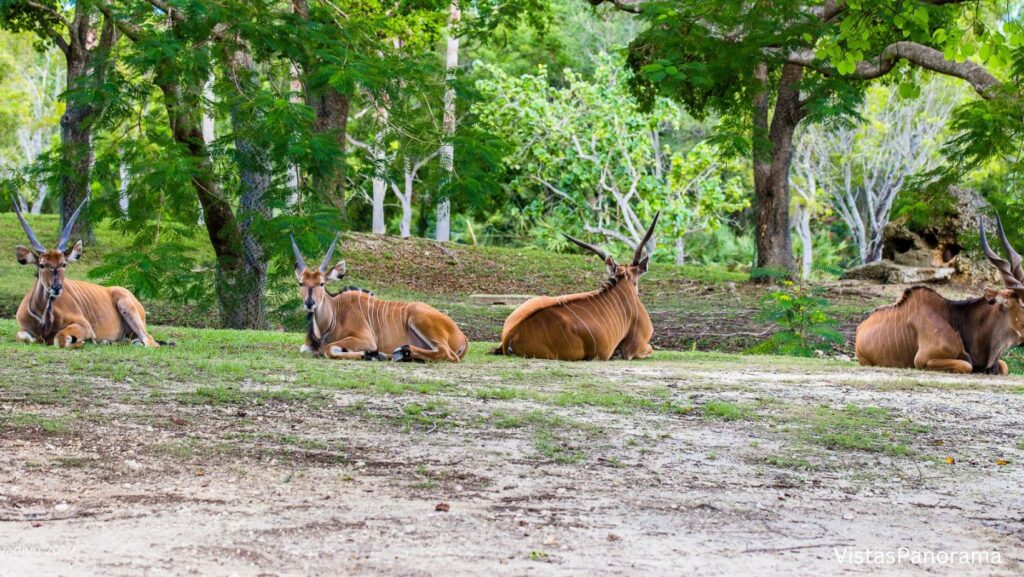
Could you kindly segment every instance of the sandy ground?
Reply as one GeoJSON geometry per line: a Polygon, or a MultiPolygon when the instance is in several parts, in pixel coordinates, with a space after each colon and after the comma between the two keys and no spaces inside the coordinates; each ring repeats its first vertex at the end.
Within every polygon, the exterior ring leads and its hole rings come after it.
{"type": "MultiPolygon", "coordinates": [[[[0,429],[0,576],[322,575],[832,575],[1024,575],[1024,465],[1021,380],[990,377],[946,377],[906,371],[868,371],[822,363],[786,371],[774,365],[660,362],[530,366],[554,375],[543,387],[559,390],[559,375],[587,372],[631,390],[663,386],[688,412],[553,405],[526,399],[496,400],[462,392],[485,378],[470,369],[422,369],[458,385],[440,396],[449,414],[414,422],[403,421],[404,407],[423,398],[331,390],[315,403],[268,402],[257,406],[187,405],[125,394],[124,385],[98,380],[90,384],[96,407],[79,414],[68,432],[52,434],[31,426],[0,429]],[[912,419],[914,429],[902,434],[910,454],[826,447],[809,441],[799,422],[786,417],[816,407],[886,407],[894,419],[912,419]],[[498,427],[493,416],[541,411],[564,422],[557,427],[561,449],[578,457],[557,459],[538,451],[538,427],[498,427]],[[750,408],[737,420],[714,418],[699,408],[711,399],[750,408]],[[766,462],[768,454],[806,460],[806,467],[766,462]],[[932,555],[891,564],[869,563],[885,556],[932,555]],[[944,556],[950,552],[976,552],[972,563],[944,556]]],[[[33,411],[67,417],[67,409],[0,398],[0,411],[33,411]]]]}

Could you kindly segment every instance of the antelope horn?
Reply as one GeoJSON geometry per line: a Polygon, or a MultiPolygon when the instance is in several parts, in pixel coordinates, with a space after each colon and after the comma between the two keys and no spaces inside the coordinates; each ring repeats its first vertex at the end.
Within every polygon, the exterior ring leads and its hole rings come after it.
{"type": "Polygon", "coordinates": [[[642,241],[637,245],[632,264],[637,265],[639,264],[645,247],[652,237],[656,225],[660,216],[660,210],[655,216],[642,241]]]}
{"type": "Polygon", "coordinates": [[[22,214],[19,204],[20,197],[17,198],[12,195],[12,201],[15,212],[33,248],[37,251],[41,253],[47,250],[39,241],[35,235],[34,232],[22,214]]]}
{"type": "Polygon", "coordinates": [[[604,251],[597,247],[588,243],[584,242],[564,233],[561,234],[566,238],[580,247],[590,251],[594,253],[602,259],[602,261],[607,261],[608,255],[604,251]]]}
{"type": "Polygon", "coordinates": [[[1005,283],[1008,288],[1024,288],[1024,284],[1021,283],[1014,274],[1010,263],[1000,257],[992,249],[988,243],[984,225],[984,219],[982,216],[979,220],[979,232],[981,245],[986,256],[990,261],[1001,273],[1005,283]]]}
{"type": "Polygon", "coordinates": [[[326,272],[333,254],[337,242],[340,236],[339,232],[335,237],[330,246],[327,253],[324,258],[320,265],[319,269],[322,273],[326,272]]]}
{"type": "Polygon", "coordinates": [[[293,235],[290,235],[291,243],[296,260],[298,268],[305,270],[306,266],[304,260],[298,247],[296,243],[293,235]]]}
{"type": "Polygon", "coordinates": [[[1014,276],[1020,282],[1024,283],[1024,268],[1022,268],[1022,256],[1016,252],[1009,242],[1005,234],[1004,228],[1002,227],[1001,220],[997,214],[997,230],[1002,244],[1010,259],[1011,269],[1014,276]]]}
{"type": "Polygon", "coordinates": [[[66,248],[71,233],[74,225],[82,209],[88,201],[88,197],[82,201],[82,202],[66,223],[57,245],[57,250],[63,252],[66,248]]]}

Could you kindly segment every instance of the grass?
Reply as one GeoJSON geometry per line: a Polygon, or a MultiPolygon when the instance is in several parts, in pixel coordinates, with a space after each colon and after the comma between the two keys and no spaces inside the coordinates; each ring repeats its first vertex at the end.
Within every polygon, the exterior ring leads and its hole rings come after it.
{"type": "Polygon", "coordinates": [[[730,421],[741,420],[744,416],[744,411],[739,405],[732,403],[721,401],[709,401],[702,406],[703,414],[709,417],[730,421]]]}
{"type": "Polygon", "coordinates": [[[0,430],[10,428],[26,428],[37,429],[47,435],[60,435],[69,432],[70,426],[65,418],[61,417],[49,417],[33,413],[18,413],[5,417],[0,417],[0,430]]]}

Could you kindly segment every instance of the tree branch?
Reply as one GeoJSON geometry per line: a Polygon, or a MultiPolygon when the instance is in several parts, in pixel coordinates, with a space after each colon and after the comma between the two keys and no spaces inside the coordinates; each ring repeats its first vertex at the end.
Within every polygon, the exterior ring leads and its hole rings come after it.
{"type": "Polygon", "coordinates": [[[119,30],[127,37],[134,42],[139,40],[142,35],[142,29],[138,26],[132,23],[124,21],[115,17],[109,4],[101,0],[96,2],[96,6],[106,17],[112,21],[119,30]]]}
{"type": "MultiPolygon", "coordinates": [[[[1002,83],[979,64],[969,61],[963,63],[947,60],[941,51],[925,45],[909,41],[899,41],[887,46],[878,57],[872,61],[863,61],[856,64],[855,72],[847,77],[867,80],[881,77],[889,73],[902,58],[922,68],[948,76],[959,78],[969,83],[979,95],[986,99],[994,97],[993,89],[1002,83]]],[[[827,76],[834,76],[837,72],[817,59],[813,49],[803,49],[791,53],[786,61],[790,63],[813,69],[827,76]]],[[[944,0],[934,0],[939,3],[944,0]]]]}
{"type": "Polygon", "coordinates": [[[640,5],[644,4],[647,0],[587,0],[591,5],[596,7],[606,2],[611,4],[618,10],[635,14],[641,13],[640,5]]]}

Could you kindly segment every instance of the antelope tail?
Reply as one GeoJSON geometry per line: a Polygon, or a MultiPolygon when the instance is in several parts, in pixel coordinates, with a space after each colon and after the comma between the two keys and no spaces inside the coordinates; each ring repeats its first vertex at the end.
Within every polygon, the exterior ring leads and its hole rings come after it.
{"type": "Polygon", "coordinates": [[[489,354],[499,356],[504,356],[505,352],[502,346],[503,345],[500,345],[489,354]]]}

